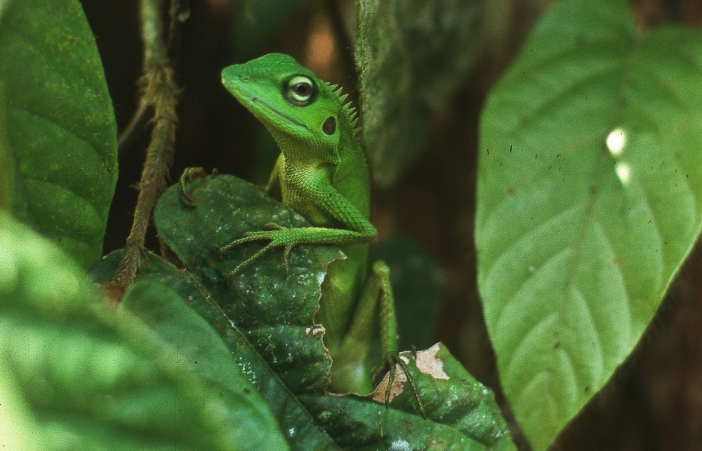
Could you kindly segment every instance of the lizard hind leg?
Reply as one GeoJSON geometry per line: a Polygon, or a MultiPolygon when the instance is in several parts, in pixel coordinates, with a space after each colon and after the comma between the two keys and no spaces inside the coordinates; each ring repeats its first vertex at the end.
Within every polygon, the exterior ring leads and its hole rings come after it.
{"type": "MultiPolygon", "coordinates": [[[[413,376],[408,364],[399,353],[390,353],[385,355],[385,363],[382,367],[378,368],[379,371],[388,370],[388,379],[384,395],[384,402],[387,409],[390,402],[392,387],[397,373],[396,368],[398,366],[404,374],[407,381],[411,385],[412,393],[416,400],[418,409],[420,413],[425,420],[427,419],[426,411],[413,376]]],[[[416,363],[416,351],[413,351],[414,357],[416,363]]]]}
{"type": "Polygon", "coordinates": [[[371,277],[375,279],[375,283],[379,292],[377,297],[378,301],[378,312],[380,323],[380,333],[381,349],[384,356],[390,354],[395,354],[399,353],[397,326],[394,298],[390,280],[390,271],[386,263],[382,261],[375,261],[372,267],[371,277]]]}
{"type": "Polygon", "coordinates": [[[332,374],[332,390],[339,392],[353,392],[361,394],[366,394],[373,390],[372,379],[368,358],[374,340],[373,335],[376,315],[380,320],[380,335],[381,351],[383,356],[398,354],[397,327],[393,294],[390,282],[390,272],[388,266],[382,261],[375,261],[363,288],[348,330],[340,346],[332,352],[333,363],[332,374]]]}
{"type": "Polygon", "coordinates": [[[390,280],[390,271],[386,263],[382,261],[376,261],[373,265],[367,282],[362,292],[357,311],[345,340],[343,348],[347,347],[347,340],[351,340],[358,347],[354,350],[366,361],[371,342],[374,318],[378,315],[380,322],[380,341],[382,354],[384,360],[383,364],[373,369],[371,379],[374,385],[375,376],[384,371],[388,371],[389,378],[384,395],[385,405],[388,407],[396,366],[399,366],[405,375],[417,402],[418,409],[423,418],[427,418],[424,406],[410,369],[399,353],[397,326],[394,298],[390,280]],[[362,347],[360,343],[366,343],[362,347]]]}

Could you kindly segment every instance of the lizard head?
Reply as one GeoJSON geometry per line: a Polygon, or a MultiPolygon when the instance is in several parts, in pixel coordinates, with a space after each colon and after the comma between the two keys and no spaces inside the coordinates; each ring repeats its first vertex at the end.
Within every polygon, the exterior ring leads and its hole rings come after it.
{"type": "Polygon", "coordinates": [[[340,96],[341,89],[321,80],[310,70],[297,63],[292,57],[282,54],[269,54],[243,64],[229,66],[222,71],[222,81],[224,86],[258,119],[264,124],[274,137],[283,152],[304,148],[313,154],[306,156],[328,163],[338,163],[339,157],[338,149],[341,132],[345,131],[353,133],[356,122],[354,109],[344,102],[346,95],[340,96]],[[300,140],[305,145],[300,147],[300,140]]]}

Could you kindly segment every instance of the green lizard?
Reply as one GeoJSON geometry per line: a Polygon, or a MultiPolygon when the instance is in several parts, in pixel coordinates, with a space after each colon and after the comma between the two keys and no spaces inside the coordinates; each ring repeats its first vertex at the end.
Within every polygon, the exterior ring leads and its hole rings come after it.
{"type": "Polygon", "coordinates": [[[280,54],[269,54],[244,64],[229,66],[222,71],[222,83],[270,132],[282,151],[272,172],[266,191],[305,217],[313,227],[289,229],[273,224],[267,224],[264,230],[251,232],[221,248],[222,253],[240,244],[258,240],[269,240],[268,244],[233,270],[231,276],[273,247],[284,247],[283,258],[286,275],[289,255],[294,246],[302,244],[337,244],[348,258],[330,263],[323,285],[319,309],[314,321],[325,327],[323,340],[333,359],[331,387],[333,392],[366,394],[372,391],[370,368],[367,357],[370,349],[374,321],[379,309],[382,352],[387,358],[398,352],[395,312],[387,264],[379,261],[368,267],[368,243],[376,237],[377,231],[369,221],[370,203],[370,186],[368,166],[363,152],[356,138],[355,110],[345,103],[346,95],[340,95],[341,89],[317,78],[313,72],[297,63],[291,56],[280,54]]]}

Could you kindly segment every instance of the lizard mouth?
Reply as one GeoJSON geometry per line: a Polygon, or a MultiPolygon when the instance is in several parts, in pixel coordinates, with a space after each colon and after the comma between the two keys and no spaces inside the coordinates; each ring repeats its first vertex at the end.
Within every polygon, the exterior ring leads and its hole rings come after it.
{"type": "Polygon", "coordinates": [[[265,109],[269,111],[302,128],[307,129],[306,125],[295,118],[282,112],[263,100],[262,100],[257,96],[239,87],[239,90],[243,97],[249,102],[254,105],[254,109],[265,109]]]}

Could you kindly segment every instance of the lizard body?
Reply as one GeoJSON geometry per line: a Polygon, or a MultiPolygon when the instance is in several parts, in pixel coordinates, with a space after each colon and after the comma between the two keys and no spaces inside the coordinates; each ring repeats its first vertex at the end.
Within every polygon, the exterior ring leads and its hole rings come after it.
{"type": "Polygon", "coordinates": [[[353,392],[366,394],[372,390],[368,359],[375,316],[380,315],[382,353],[386,355],[397,353],[396,321],[388,268],[382,261],[368,265],[368,243],[376,237],[377,231],[369,221],[370,207],[370,182],[367,161],[356,137],[355,109],[344,103],[345,98],[336,87],[318,79],[312,71],[300,65],[289,55],[270,54],[246,63],[225,68],[222,73],[223,84],[251,113],[265,125],[281,149],[281,153],[272,172],[266,191],[306,218],[313,227],[287,229],[269,223],[264,230],[251,232],[222,248],[223,252],[248,241],[269,240],[265,247],[239,265],[233,274],[273,247],[284,247],[283,257],[287,275],[288,256],[293,247],[300,244],[333,244],[339,247],[348,258],[331,262],[323,283],[319,309],[314,320],[325,327],[324,342],[332,357],[331,390],[340,393],[353,392]]]}

